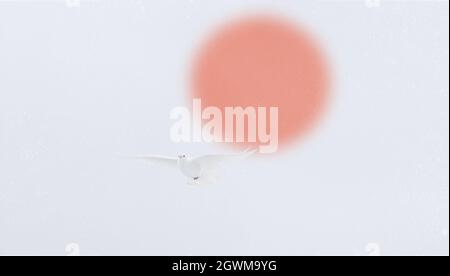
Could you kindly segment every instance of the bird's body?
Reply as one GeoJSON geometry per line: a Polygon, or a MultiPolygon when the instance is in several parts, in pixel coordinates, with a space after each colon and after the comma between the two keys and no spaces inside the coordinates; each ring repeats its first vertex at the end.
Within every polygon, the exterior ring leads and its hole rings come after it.
{"type": "Polygon", "coordinates": [[[178,167],[183,174],[187,177],[195,180],[200,178],[202,174],[202,170],[201,166],[198,162],[194,162],[191,158],[180,158],[178,161],[178,167]]]}
{"type": "Polygon", "coordinates": [[[188,157],[185,155],[179,155],[178,158],[154,155],[134,156],[128,158],[144,160],[178,169],[183,175],[190,179],[190,184],[196,184],[208,182],[211,182],[217,169],[225,162],[234,160],[237,158],[248,157],[256,151],[245,151],[244,153],[232,155],[206,155],[193,158],[188,157]]]}

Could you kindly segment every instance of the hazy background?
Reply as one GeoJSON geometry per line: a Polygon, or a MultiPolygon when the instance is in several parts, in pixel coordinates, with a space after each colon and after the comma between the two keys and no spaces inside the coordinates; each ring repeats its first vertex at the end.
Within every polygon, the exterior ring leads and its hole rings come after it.
{"type": "Polygon", "coordinates": [[[0,0],[0,255],[65,255],[69,253],[90,255],[449,255],[449,20],[448,1],[331,1],[167,0],[163,1],[101,0],[69,4],[62,0],[26,1],[0,0]],[[269,158],[250,160],[240,169],[229,173],[225,181],[206,187],[190,187],[177,172],[143,163],[118,159],[115,154],[151,153],[173,155],[180,153],[198,154],[231,151],[220,146],[200,144],[172,144],[169,138],[169,112],[173,107],[186,104],[186,84],[187,70],[195,49],[214,27],[238,15],[256,11],[268,11],[283,15],[308,27],[324,46],[334,73],[333,102],[329,115],[314,135],[283,153],[269,158]]]}

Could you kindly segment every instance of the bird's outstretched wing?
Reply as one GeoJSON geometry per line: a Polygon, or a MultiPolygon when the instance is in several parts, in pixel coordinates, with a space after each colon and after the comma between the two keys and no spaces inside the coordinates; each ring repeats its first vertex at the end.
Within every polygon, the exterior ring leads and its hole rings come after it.
{"type": "Polygon", "coordinates": [[[256,150],[247,150],[240,154],[218,155],[220,154],[214,155],[208,155],[200,156],[196,158],[192,159],[192,162],[199,164],[201,167],[208,170],[213,169],[215,170],[228,163],[231,162],[239,161],[240,159],[244,159],[250,156],[256,152],[256,150]]]}
{"type": "Polygon", "coordinates": [[[125,158],[139,160],[147,161],[154,164],[175,168],[178,166],[178,159],[176,158],[163,156],[157,155],[142,155],[138,156],[122,156],[125,158]]]}

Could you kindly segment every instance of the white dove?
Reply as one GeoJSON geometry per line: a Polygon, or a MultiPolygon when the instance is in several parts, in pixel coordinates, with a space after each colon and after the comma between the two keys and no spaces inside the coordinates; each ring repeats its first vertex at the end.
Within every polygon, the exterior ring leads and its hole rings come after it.
{"type": "Polygon", "coordinates": [[[241,158],[246,158],[255,153],[257,150],[247,150],[240,154],[220,155],[219,154],[213,155],[205,155],[192,158],[184,154],[180,155],[177,157],[169,157],[157,155],[128,156],[127,158],[142,160],[151,162],[151,163],[164,165],[170,167],[179,169],[183,175],[191,180],[190,184],[196,184],[205,183],[208,181],[214,181],[216,170],[226,163],[229,162],[236,161],[241,158]]]}

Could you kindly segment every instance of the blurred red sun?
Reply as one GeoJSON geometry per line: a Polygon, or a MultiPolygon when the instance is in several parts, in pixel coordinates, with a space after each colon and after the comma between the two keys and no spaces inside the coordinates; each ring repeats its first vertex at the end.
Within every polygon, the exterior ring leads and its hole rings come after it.
{"type": "Polygon", "coordinates": [[[266,17],[260,16],[240,19],[222,27],[209,38],[200,50],[194,62],[192,80],[192,97],[201,99],[203,107],[215,106],[224,111],[225,107],[279,107],[279,143],[282,147],[304,136],[311,127],[315,125],[323,112],[328,96],[329,83],[327,66],[320,48],[310,34],[298,25],[276,17],[266,17]]]}

